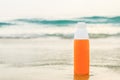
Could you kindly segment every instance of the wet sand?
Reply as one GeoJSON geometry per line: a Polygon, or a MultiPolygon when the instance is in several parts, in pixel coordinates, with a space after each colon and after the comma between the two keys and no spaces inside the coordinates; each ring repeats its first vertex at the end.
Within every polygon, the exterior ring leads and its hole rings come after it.
{"type": "Polygon", "coordinates": [[[73,40],[69,39],[60,39],[46,38],[42,39],[38,38],[39,39],[0,39],[0,80],[51,80],[49,79],[56,80],[120,80],[120,44],[120,38],[110,38],[92,39],[90,40],[91,46],[91,61],[90,72],[90,76],[79,76],[75,77],[73,73],[73,40]]]}

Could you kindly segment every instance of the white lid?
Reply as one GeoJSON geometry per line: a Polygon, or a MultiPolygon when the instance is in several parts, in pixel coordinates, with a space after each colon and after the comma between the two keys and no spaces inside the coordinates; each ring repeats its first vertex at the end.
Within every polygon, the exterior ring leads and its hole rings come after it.
{"type": "Polygon", "coordinates": [[[78,22],[76,26],[77,28],[74,35],[74,39],[88,39],[89,38],[88,33],[86,27],[86,23],[82,22],[79,22],[79,24],[78,22]]]}

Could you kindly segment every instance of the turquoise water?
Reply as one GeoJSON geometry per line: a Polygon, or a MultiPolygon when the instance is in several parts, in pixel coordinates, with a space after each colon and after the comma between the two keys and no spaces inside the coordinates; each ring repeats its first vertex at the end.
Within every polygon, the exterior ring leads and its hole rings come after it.
{"type": "Polygon", "coordinates": [[[37,18],[26,18],[16,19],[6,22],[0,22],[0,26],[11,25],[13,21],[14,22],[16,23],[12,25],[16,25],[15,24],[17,25],[18,22],[22,22],[36,24],[42,25],[40,24],[49,25],[63,26],[68,25],[75,24],[79,22],[84,22],[90,24],[120,24],[120,16],[111,17],[97,16],[92,16],[90,17],[82,17],[78,18],[66,19],[51,19],[37,18]]]}
{"type": "Polygon", "coordinates": [[[27,39],[31,38],[50,37],[66,39],[72,39],[73,37],[75,26],[78,22],[85,22],[87,24],[87,28],[89,33],[90,38],[98,38],[115,37],[120,37],[120,16],[110,17],[96,16],[92,16],[90,17],[82,17],[78,18],[64,19],[52,19],[36,18],[19,18],[3,21],[1,19],[0,26],[0,38],[18,38],[27,39]]]}

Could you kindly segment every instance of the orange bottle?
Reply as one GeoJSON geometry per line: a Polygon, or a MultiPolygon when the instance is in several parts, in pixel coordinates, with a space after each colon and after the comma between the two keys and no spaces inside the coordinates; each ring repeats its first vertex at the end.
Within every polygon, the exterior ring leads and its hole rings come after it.
{"type": "Polygon", "coordinates": [[[88,33],[86,29],[86,24],[84,23],[78,23],[78,25],[76,26],[78,26],[74,36],[74,75],[89,75],[89,40],[88,33]]]}

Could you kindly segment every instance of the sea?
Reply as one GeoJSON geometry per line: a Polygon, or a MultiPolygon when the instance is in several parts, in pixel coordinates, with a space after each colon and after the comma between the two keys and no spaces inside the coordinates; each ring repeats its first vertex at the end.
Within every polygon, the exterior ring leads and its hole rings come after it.
{"type": "Polygon", "coordinates": [[[0,80],[47,80],[51,79],[56,80],[120,80],[120,27],[120,16],[114,16],[110,17],[106,16],[86,16],[86,17],[64,18],[65,19],[53,18],[55,19],[49,18],[17,18],[5,20],[0,19],[0,80]],[[76,28],[76,24],[80,22],[83,22],[87,24],[87,30],[89,34],[90,46],[90,75],[87,77],[78,77],[76,78],[73,73],[73,58],[74,58],[73,54],[73,49],[74,33],[76,28]]]}
{"type": "Polygon", "coordinates": [[[49,37],[55,37],[59,38],[72,39],[74,35],[75,24],[77,24],[79,22],[85,22],[87,25],[90,38],[96,38],[113,37],[119,37],[120,35],[120,16],[110,17],[96,16],[93,16],[89,17],[82,17],[66,19],[52,19],[36,18],[19,18],[8,20],[3,20],[5,21],[0,20],[0,38],[17,38],[21,39],[21,38],[25,39],[30,38],[49,37]]]}

